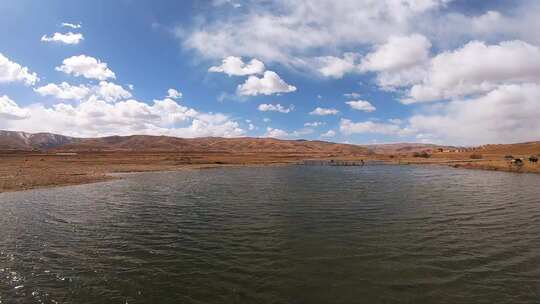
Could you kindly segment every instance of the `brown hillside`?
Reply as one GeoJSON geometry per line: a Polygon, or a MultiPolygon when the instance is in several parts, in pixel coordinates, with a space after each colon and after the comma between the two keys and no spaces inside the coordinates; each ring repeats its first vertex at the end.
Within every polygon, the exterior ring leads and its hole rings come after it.
{"type": "Polygon", "coordinates": [[[55,148],[56,151],[85,152],[109,151],[154,152],[190,152],[213,153],[299,153],[307,154],[312,153],[320,154],[319,153],[355,155],[367,154],[367,149],[359,146],[333,143],[321,141],[289,140],[282,140],[270,138],[216,138],[212,137],[189,139],[161,136],[136,135],[123,137],[118,136],[92,139],[84,139],[79,142],[62,146],[55,148]]]}
{"type": "Polygon", "coordinates": [[[99,138],[74,138],[55,134],[45,133],[33,134],[21,132],[1,131],[0,136],[0,150],[37,150],[53,152],[174,152],[235,154],[256,153],[289,153],[311,155],[341,156],[364,155],[369,151],[364,147],[353,145],[332,143],[321,141],[291,140],[284,140],[269,138],[222,138],[212,137],[188,139],[175,137],[139,135],[127,136],[114,136],[99,138]]]}

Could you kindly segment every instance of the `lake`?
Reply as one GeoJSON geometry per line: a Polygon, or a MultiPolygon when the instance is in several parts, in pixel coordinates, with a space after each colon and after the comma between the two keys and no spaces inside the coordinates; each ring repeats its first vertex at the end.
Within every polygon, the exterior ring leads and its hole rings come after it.
{"type": "Polygon", "coordinates": [[[540,175],[464,170],[441,167],[372,165],[363,167],[324,167],[310,166],[229,168],[127,175],[125,179],[102,183],[0,194],[0,303],[361,303],[538,303],[540,299],[540,175]]]}

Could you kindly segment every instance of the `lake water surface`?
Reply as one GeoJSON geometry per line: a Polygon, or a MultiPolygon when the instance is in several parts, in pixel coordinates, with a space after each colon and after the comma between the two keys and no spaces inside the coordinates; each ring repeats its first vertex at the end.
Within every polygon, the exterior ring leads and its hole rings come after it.
{"type": "Polygon", "coordinates": [[[0,194],[0,303],[359,303],[540,303],[540,175],[519,174],[414,166],[318,167],[292,166],[259,168],[248,167],[130,175],[122,180],[96,184],[0,194]]]}

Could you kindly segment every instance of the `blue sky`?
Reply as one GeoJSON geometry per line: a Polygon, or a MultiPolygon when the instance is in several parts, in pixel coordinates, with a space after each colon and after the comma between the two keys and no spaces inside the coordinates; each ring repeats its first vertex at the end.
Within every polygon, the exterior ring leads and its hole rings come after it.
{"type": "Polygon", "coordinates": [[[3,0],[0,5],[0,129],[36,132],[44,131],[76,136],[96,136],[138,134],[169,135],[183,137],[214,136],[245,136],[316,139],[363,144],[393,142],[429,142],[467,145],[540,140],[540,23],[540,4],[536,1],[391,0],[295,1],[273,0],[155,1],[51,1],[3,0]]]}

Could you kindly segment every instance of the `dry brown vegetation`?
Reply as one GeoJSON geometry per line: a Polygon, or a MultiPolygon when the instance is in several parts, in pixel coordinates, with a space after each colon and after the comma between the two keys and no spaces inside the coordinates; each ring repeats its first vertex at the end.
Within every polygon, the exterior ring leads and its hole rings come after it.
{"type": "Polygon", "coordinates": [[[111,173],[160,171],[164,171],[223,166],[292,164],[305,159],[331,158],[340,159],[352,159],[361,158],[360,154],[349,155],[345,154],[312,153],[282,152],[225,153],[184,152],[180,153],[176,152],[82,152],[71,155],[60,152],[39,153],[33,152],[11,152],[7,153],[0,153],[0,192],[46,187],[87,183],[112,179],[111,173]]]}
{"type": "Polygon", "coordinates": [[[394,161],[398,163],[413,164],[444,164],[460,168],[489,170],[500,171],[536,173],[540,173],[540,164],[529,162],[529,156],[540,155],[540,142],[525,143],[498,145],[487,145],[473,148],[465,149],[455,152],[446,152],[430,151],[430,157],[425,159],[417,158],[413,158],[408,155],[402,154],[394,161]],[[508,155],[512,155],[513,158],[518,158],[523,159],[523,166],[516,166],[508,159],[504,158],[508,155]]]}
{"type": "Polygon", "coordinates": [[[395,164],[430,164],[447,165],[460,168],[507,171],[540,173],[540,164],[529,162],[529,157],[540,154],[540,142],[505,145],[490,145],[466,149],[417,144],[400,144],[369,146],[346,145],[320,141],[284,140],[261,138],[209,138],[187,139],[153,136],[136,136],[83,139],[66,138],[59,135],[41,134],[35,136],[8,134],[9,138],[3,141],[0,135],[0,147],[6,147],[11,149],[0,153],[0,192],[102,181],[112,179],[111,173],[177,170],[221,166],[290,164],[308,159],[361,160],[380,160],[395,164]],[[504,157],[508,155],[525,160],[522,166],[517,166],[504,157]],[[422,154],[427,157],[414,157],[422,154]]]}

